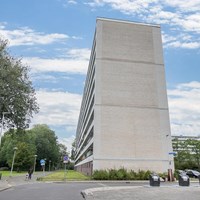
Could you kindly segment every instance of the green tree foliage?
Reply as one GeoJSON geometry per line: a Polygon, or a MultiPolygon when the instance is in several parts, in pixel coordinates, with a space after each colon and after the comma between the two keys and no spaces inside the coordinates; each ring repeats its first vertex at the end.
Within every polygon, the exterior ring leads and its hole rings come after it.
{"type": "Polygon", "coordinates": [[[200,141],[196,140],[187,140],[186,142],[188,146],[191,150],[193,159],[193,161],[197,166],[197,167],[200,172],[200,141]]]}
{"type": "Polygon", "coordinates": [[[75,160],[75,153],[76,145],[76,141],[75,138],[72,144],[71,155],[71,160],[75,160]]]}
{"type": "Polygon", "coordinates": [[[35,138],[35,144],[37,152],[36,151],[37,159],[37,160],[46,159],[47,163],[50,159],[52,163],[53,164],[57,164],[59,160],[59,146],[56,135],[55,134],[47,125],[43,124],[41,125],[37,125],[33,128],[31,130],[32,137],[35,138]]]}
{"type": "Polygon", "coordinates": [[[10,112],[4,116],[4,124],[9,127],[15,127],[18,129],[22,129],[27,127],[33,114],[38,112],[38,105],[36,101],[35,92],[31,82],[28,75],[29,71],[29,67],[22,65],[21,59],[17,59],[9,55],[7,48],[7,41],[0,40],[0,121],[2,125],[3,112],[10,112]]]}
{"type": "Polygon", "coordinates": [[[17,147],[16,155],[15,160],[15,166],[17,170],[26,170],[28,167],[33,165],[34,159],[33,155],[35,154],[36,150],[35,146],[30,141],[29,134],[23,131],[23,134],[21,131],[20,133],[16,131],[10,131],[5,134],[3,138],[2,146],[0,154],[1,165],[3,166],[8,165],[6,166],[11,167],[12,163],[13,156],[14,152],[14,147],[17,147]]]}
{"type": "Polygon", "coordinates": [[[173,143],[174,144],[173,147],[176,152],[177,150],[177,154],[174,160],[175,160],[175,168],[184,170],[187,169],[198,169],[200,172],[200,141],[196,140],[193,140],[189,139],[184,141],[180,141],[176,139],[175,139],[173,143]]]}
{"type": "MultiPolygon", "coordinates": [[[[32,167],[33,167],[34,163],[35,148],[35,146],[30,144],[28,144],[24,142],[18,142],[17,144],[17,148],[18,148],[16,152],[15,165],[15,166],[18,171],[21,170],[26,170],[32,167]]],[[[11,160],[7,163],[9,163],[9,166],[11,166],[11,160]]]]}
{"type": "Polygon", "coordinates": [[[65,146],[58,143],[57,138],[54,132],[46,125],[37,125],[31,129],[26,131],[24,130],[11,130],[5,133],[2,139],[2,147],[0,153],[0,166],[6,166],[11,167],[14,151],[14,147],[17,147],[15,162],[15,170],[28,170],[29,168],[34,166],[35,155],[37,155],[37,163],[36,168],[40,170],[40,160],[45,158],[46,162],[46,166],[48,170],[49,164],[52,166],[56,166],[59,164],[61,155],[61,148],[62,152],[67,150],[65,146]]]}

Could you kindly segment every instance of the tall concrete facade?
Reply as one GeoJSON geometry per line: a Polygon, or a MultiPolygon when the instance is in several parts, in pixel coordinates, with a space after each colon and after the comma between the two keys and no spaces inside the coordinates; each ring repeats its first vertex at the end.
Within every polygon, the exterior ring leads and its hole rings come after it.
{"type": "Polygon", "coordinates": [[[93,170],[116,168],[124,167],[129,170],[150,170],[158,172],[167,172],[168,169],[174,169],[173,158],[170,158],[169,154],[172,150],[169,116],[167,96],[166,91],[165,70],[164,65],[160,26],[136,23],[132,22],[106,19],[98,18],[96,24],[96,28],[86,80],[80,113],[76,136],[76,160],[75,165],[77,170],[87,174],[91,174],[93,170]]]}

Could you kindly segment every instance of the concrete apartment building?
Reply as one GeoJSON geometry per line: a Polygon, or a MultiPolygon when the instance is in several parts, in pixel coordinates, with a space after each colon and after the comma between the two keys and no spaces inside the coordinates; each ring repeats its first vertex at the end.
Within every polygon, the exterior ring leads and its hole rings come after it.
{"type": "Polygon", "coordinates": [[[150,170],[158,172],[167,172],[168,168],[174,169],[173,158],[168,157],[172,149],[168,105],[166,90],[165,71],[163,59],[163,55],[160,26],[156,25],[143,24],[125,21],[98,18],[96,22],[96,28],[85,85],[77,129],[76,138],[76,153],[75,168],[80,171],[86,174],[91,174],[93,170],[116,168],[115,169],[123,167],[129,170],[150,170]]]}

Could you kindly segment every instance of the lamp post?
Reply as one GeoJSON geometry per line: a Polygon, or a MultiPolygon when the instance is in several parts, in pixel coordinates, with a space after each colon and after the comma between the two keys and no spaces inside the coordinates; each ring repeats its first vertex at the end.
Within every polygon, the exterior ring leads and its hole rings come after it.
{"type": "Polygon", "coordinates": [[[34,157],[34,168],[33,172],[35,172],[36,163],[37,155],[34,155],[35,159],[34,157]]]}
{"type": "Polygon", "coordinates": [[[1,127],[0,140],[0,148],[1,146],[1,140],[3,133],[4,120],[4,116],[5,114],[9,114],[11,112],[2,112],[2,120],[1,127]]]}
{"type": "Polygon", "coordinates": [[[13,157],[11,170],[10,175],[11,177],[12,175],[12,173],[15,159],[17,149],[19,148],[15,147],[14,148],[14,153],[13,157]]]}
{"type": "Polygon", "coordinates": [[[51,160],[49,160],[49,173],[51,170],[50,171],[51,168],[51,160]]]}

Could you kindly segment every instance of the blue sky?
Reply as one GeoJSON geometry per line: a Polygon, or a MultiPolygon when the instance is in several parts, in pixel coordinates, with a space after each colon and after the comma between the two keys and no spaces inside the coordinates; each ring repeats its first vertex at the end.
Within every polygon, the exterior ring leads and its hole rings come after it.
{"type": "Polygon", "coordinates": [[[160,24],[162,29],[162,35],[166,73],[166,78],[167,86],[172,135],[200,135],[200,35],[200,0],[95,0],[28,0],[0,0],[1,11],[0,14],[0,37],[9,40],[9,45],[10,53],[16,57],[23,57],[23,63],[28,65],[31,69],[30,76],[36,91],[38,102],[40,106],[40,112],[32,119],[32,124],[36,124],[43,123],[47,124],[54,130],[60,141],[66,144],[70,149],[70,144],[74,140],[82,95],[95,28],[96,18],[103,17],[120,19],[146,23],[160,24]]]}

